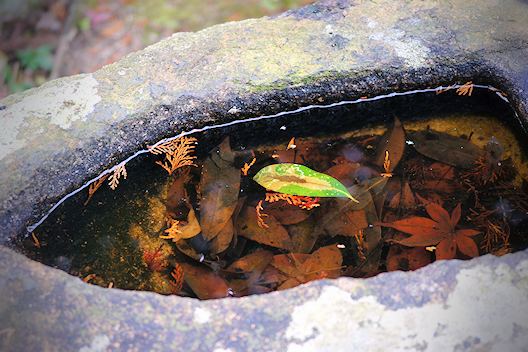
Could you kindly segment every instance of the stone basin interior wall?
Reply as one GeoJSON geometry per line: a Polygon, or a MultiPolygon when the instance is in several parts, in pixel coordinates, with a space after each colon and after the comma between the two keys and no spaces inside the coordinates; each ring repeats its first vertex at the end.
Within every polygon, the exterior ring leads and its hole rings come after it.
{"type": "MultiPolygon", "coordinates": [[[[25,234],[27,226],[33,224],[63,196],[150,143],[196,127],[287,110],[311,104],[322,104],[391,92],[468,82],[492,85],[506,93],[522,121],[528,121],[528,3],[523,0],[367,1],[327,0],[275,17],[223,24],[195,33],[179,33],[93,73],[59,79],[0,101],[0,243],[6,245],[10,239],[25,234]]],[[[141,292],[129,292],[93,287],[54,269],[46,268],[0,245],[0,350],[158,350],[173,349],[231,351],[266,350],[350,350],[351,345],[360,350],[481,350],[518,351],[528,347],[528,255],[526,251],[500,258],[487,256],[470,262],[440,262],[415,273],[388,274],[360,282],[352,279],[312,283],[289,291],[242,299],[202,302],[141,292]]]]}

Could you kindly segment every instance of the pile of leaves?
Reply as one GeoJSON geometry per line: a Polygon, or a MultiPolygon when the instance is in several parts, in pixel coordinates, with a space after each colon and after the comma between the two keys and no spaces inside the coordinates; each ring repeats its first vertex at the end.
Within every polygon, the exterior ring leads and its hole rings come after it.
{"type": "MultiPolygon", "coordinates": [[[[430,129],[406,132],[399,119],[384,134],[347,139],[337,137],[321,140],[292,138],[287,145],[233,150],[229,138],[224,139],[204,160],[196,160],[187,153],[194,151],[189,145],[197,140],[177,140],[152,150],[154,154],[165,155],[166,162],[157,162],[168,171],[172,181],[165,201],[167,224],[160,237],[170,242],[176,254],[170,258],[154,257],[169,264],[167,273],[177,294],[205,299],[262,293],[294,287],[312,280],[342,276],[369,277],[383,271],[414,270],[437,260],[457,258],[466,259],[487,253],[504,254],[511,251],[510,237],[512,220],[518,225],[525,220],[517,215],[527,212],[520,192],[513,192],[515,172],[500,143],[492,137],[483,149],[472,143],[470,136],[456,136],[430,129]],[[188,150],[183,154],[180,146],[187,146],[188,150]],[[187,162],[178,164],[179,158],[187,162]]],[[[149,253],[147,266],[153,270],[157,267],[149,253]]]]}

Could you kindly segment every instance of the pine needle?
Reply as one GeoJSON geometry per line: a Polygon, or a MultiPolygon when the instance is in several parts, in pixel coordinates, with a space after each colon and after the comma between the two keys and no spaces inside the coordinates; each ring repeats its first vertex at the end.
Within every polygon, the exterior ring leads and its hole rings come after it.
{"type": "Polygon", "coordinates": [[[156,146],[148,147],[149,151],[153,154],[158,155],[165,154],[165,162],[157,161],[156,163],[163,167],[170,175],[179,168],[186,166],[197,166],[193,163],[197,156],[192,156],[189,154],[193,153],[198,139],[191,137],[182,137],[156,146]]]}

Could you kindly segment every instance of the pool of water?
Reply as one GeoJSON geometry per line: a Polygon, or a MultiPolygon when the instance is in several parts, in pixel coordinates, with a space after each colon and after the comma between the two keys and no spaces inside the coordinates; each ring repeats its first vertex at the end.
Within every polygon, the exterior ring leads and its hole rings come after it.
{"type": "Polygon", "coordinates": [[[524,130],[508,104],[488,89],[460,90],[452,89],[445,92],[425,92],[327,108],[313,108],[296,113],[203,131],[161,144],[127,163],[64,202],[28,236],[15,245],[30,258],[63,270],[90,283],[106,287],[152,291],[206,299],[262,293],[290,288],[312,280],[342,276],[369,277],[385,271],[414,270],[438,260],[466,259],[485,254],[501,255],[527,248],[528,240],[523,228],[528,222],[527,164],[522,141],[524,130]]]}

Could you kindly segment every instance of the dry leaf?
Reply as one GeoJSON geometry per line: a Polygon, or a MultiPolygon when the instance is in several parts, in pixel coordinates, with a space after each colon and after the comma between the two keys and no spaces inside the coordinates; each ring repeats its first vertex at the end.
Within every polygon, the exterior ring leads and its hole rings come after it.
{"type": "Polygon", "coordinates": [[[338,235],[349,236],[354,236],[360,230],[365,229],[368,225],[365,210],[356,210],[349,209],[341,212],[339,216],[332,221],[326,222],[324,226],[324,231],[329,235],[334,236],[338,235]]]}
{"type": "Polygon", "coordinates": [[[336,278],[340,276],[342,261],[342,256],[340,250],[334,245],[321,247],[312,254],[293,253],[277,255],[273,257],[271,265],[284,274],[287,278],[278,288],[279,290],[289,288],[314,280],[326,278],[336,278]]]}
{"type": "Polygon", "coordinates": [[[229,138],[226,138],[220,145],[211,152],[211,156],[205,160],[203,165],[202,176],[199,187],[201,195],[200,206],[200,219],[202,231],[205,238],[210,241],[217,236],[231,219],[237,205],[240,187],[240,171],[233,166],[234,156],[229,144],[229,138]]]}
{"type": "Polygon", "coordinates": [[[293,225],[287,226],[287,230],[289,234],[291,239],[292,245],[291,251],[295,253],[310,253],[312,250],[320,234],[316,232],[315,220],[312,218],[308,218],[308,219],[299,223],[293,225]]]}
{"type": "Polygon", "coordinates": [[[423,248],[415,247],[417,248],[410,248],[394,245],[390,247],[387,257],[387,270],[390,271],[403,270],[401,271],[415,270],[425,266],[431,263],[431,258],[430,253],[423,248]]]}
{"type": "Polygon", "coordinates": [[[458,168],[469,169],[473,167],[480,156],[483,155],[483,151],[468,140],[445,133],[431,130],[412,132],[409,137],[414,143],[415,149],[421,154],[427,157],[458,168]]]}
{"type": "Polygon", "coordinates": [[[170,218],[170,227],[165,231],[166,235],[159,236],[164,239],[170,239],[174,242],[177,242],[183,239],[188,239],[198,235],[201,231],[200,223],[198,221],[196,217],[194,209],[191,208],[188,213],[187,222],[181,222],[170,218]]]}
{"type": "Polygon", "coordinates": [[[383,167],[386,162],[387,152],[390,157],[390,164],[387,168],[386,172],[392,172],[399,163],[403,155],[405,147],[405,133],[403,126],[398,118],[395,118],[392,128],[385,133],[381,138],[376,149],[377,152],[374,163],[380,167],[383,167]]]}
{"type": "Polygon", "coordinates": [[[407,209],[414,208],[416,205],[416,201],[413,193],[410,187],[408,182],[406,182],[401,186],[401,191],[396,194],[391,200],[388,206],[392,208],[397,208],[401,207],[407,209]]]}
{"type": "Polygon", "coordinates": [[[267,250],[259,249],[254,252],[243,257],[237,260],[230,265],[225,271],[231,272],[240,273],[251,273],[257,271],[262,272],[271,261],[273,258],[273,253],[267,250]]]}
{"type": "Polygon", "coordinates": [[[268,228],[262,228],[257,225],[257,216],[254,208],[250,207],[245,207],[238,218],[237,225],[237,231],[238,235],[265,245],[290,250],[292,243],[287,231],[273,216],[267,216],[266,221],[268,228]]]}
{"type": "Polygon", "coordinates": [[[165,204],[168,212],[173,218],[180,220],[186,215],[189,209],[189,199],[187,193],[185,189],[185,184],[189,181],[189,176],[188,172],[179,175],[171,184],[167,192],[167,196],[165,204]]]}
{"type": "Polygon", "coordinates": [[[203,267],[199,267],[184,263],[181,263],[184,274],[184,280],[187,284],[200,299],[208,299],[228,297],[229,295],[229,287],[226,281],[212,271],[203,267]]]}
{"type": "Polygon", "coordinates": [[[290,205],[284,202],[278,202],[267,205],[265,210],[267,215],[268,214],[272,216],[279,221],[282,225],[289,225],[298,223],[307,219],[310,215],[310,211],[302,209],[298,207],[290,205]]]}

